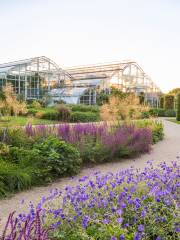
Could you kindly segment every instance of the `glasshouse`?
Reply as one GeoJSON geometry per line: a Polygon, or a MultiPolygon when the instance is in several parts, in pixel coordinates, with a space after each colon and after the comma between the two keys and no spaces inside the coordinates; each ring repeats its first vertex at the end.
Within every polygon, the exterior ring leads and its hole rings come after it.
{"type": "Polygon", "coordinates": [[[143,92],[145,96],[146,101],[155,106],[158,106],[159,102],[159,97],[161,93],[160,89],[156,85],[137,63],[133,61],[124,61],[116,63],[102,64],[69,68],[64,70],[58,66],[55,62],[46,57],[42,56],[3,64],[0,64],[0,88],[8,83],[12,84],[13,87],[16,94],[20,95],[25,99],[41,99],[45,94],[49,94],[54,102],[62,100],[67,103],[75,104],[79,103],[88,104],[96,104],[96,100],[97,94],[102,93],[100,92],[110,93],[112,87],[118,88],[124,92],[133,92],[138,95],[143,92]]]}
{"type": "Polygon", "coordinates": [[[66,80],[70,78],[70,75],[59,67],[58,65],[48,58],[43,56],[44,57],[37,57],[8,63],[0,64],[0,88],[8,83],[12,85],[16,94],[22,95],[24,99],[38,99],[45,95],[45,94],[49,93],[52,88],[59,88],[61,83],[66,79],[66,80]]]}

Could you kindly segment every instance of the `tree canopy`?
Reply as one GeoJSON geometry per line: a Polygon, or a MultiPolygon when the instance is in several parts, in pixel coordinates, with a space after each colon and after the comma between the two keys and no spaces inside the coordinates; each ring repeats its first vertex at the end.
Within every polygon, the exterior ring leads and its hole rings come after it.
{"type": "Polygon", "coordinates": [[[175,95],[179,93],[180,93],[180,88],[176,88],[172,89],[170,92],[169,90],[169,94],[171,94],[175,95]]]}

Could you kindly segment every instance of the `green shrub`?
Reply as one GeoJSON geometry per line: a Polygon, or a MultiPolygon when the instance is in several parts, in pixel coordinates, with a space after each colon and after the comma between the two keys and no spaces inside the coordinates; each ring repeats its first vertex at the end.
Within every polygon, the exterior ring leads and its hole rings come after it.
{"type": "Polygon", "coordinates": [[[50,137],[46,139],[43,139],[45,140],[39,142],[34,145],[34,149],[38,150],[41,157],[41,158],[35,160],[38,161],[37,166],[40,169],[47,169],[49,172],[50,176],[58,177],[62,176],[73,175],[78,173],[80,169],[81,163],[80,155],[76,148],[75,148],[70,144],[60,140],[54,137],[50,137]]]}
{"type": "Polygon", "coordinates": [[[35,100],[33,100],[31,104],[30,103],[28,107],[38,109],[42,108],[41,107],[41,103],[40,105],[39,101],[35,100]]]}
{"type": "Polygon", "coordinates": [[[99,108],[98,106],[90,105],[76,104],[74,105],[69,105],[71,106],[71,110],[74,112],[92,112],[97,113],[99,112],[99,108]]]}
{"type": "Polygon", "coordinates": [[[164,117],[165,115],[165,110],[160,108],[156,109],[158,108],[153,108],[149,110],[150,115],[154,117],[164,117]]]}
{"type": "Polygon", "coordinates": [[[154,109],[150,109],[149,112],[150,116],[157,117],[175,117],[176,115],[176,114],[175,110],[171,109],[167,110],[169,109],[166,110],[161,108],[157,109],[158,108],[152,108],[154,109]]]}
{"type": "Polygon", "coordinates": [[[153,142],[154,144],[161,140],[163,140],[164,136],[164,132],[163,125],[162,123],[157,123],[157,124],[153,126],[152,131],[153,142]]]}
{"type": "Polygon", "coordinates": [[[165,95],[164,100],[164,107],[166,110],[173,109],[174,109],[174,95],[165,95]]]}
{"type": "Polygon", "coordinates": [[[21,128],[12,128],[2,129],[1,127],[0,132],[0,141],[7,144],[12,146],[23,147],[32,146],[33,140],[33,139],[28,137],[24,130],[21,128]]]}
{"type": "Polygon", "coordinates": [[[26,114],[31,115],[35,116],[38,112],[40,110],[33,108],[28,108],[28,113],[26,114]]]}
{"type": "Polygon", "coordinates": [[[170,110],[171,109],[165,111],[165,115],[163,116],[168,117],[176,117],[176,111],[172,109],[170,110]]]}
{"type": "Polygon", "coordinates": [[[44,111],[39,111],[39,118],[50,120],[60,120],[59,117],[59,116],[58,112],[54,109],[47,109],[44,111]]]}
{"type": "Polygon", "coordinates": [[[72,112],[71,117],[71,122],[94,122],[99,121],[99,114],[92,112],[72,112]]]}
{"type": "Polygon", "coordinates": [[[89,137],[90,138],[86,137],[88,138],[83,139],[83,143],[80,143],[80,147],[79,145],[78,149],[80,153],[81,159],[82,157],[83,164],[96,163],[100,163],[106,160],[108,155],[107,150],[103,147],[101,142],[96,139],[89,137]]]}
{"type": "Polygon", "coordinates": [[[150,111],[143,111],[141,114],[141,118],[144,119],[148,118],[152,115],[148,112],[150,111]]]}
{"type": "Polygon", "coordinates": [[[98,106],[102,106],[104,104],[109,102],[109,97],[110,95],[106,93],[102,92],[101,91],[98,95],[97,93],[97,100],[96,98],[97,104],[98,106]]]}
{"type": "Polygon", "coordinates": [[[176,120],[179,121],[180,121],[180,93],[178,93],[177,96],[177,109],[176,120]]]}
{"type": "Polygon", "coordinates": [[[17,191],[19,191],[30,188],[31,184],[31,177],[28,172],[22,169],[17,166],[7,162],[0,160],[0,197],[4,197],[5,196],[9,193],[13,193],[17,191]]]}
{"type": "Polygon", "coordinates": [[[56,107],[56,111],[58,112],[58,120],[65,121],[69,121],[71,116],[71,112],[70,107],[69,109],[66,105],[62,104],[58,104],[56,107]]]}

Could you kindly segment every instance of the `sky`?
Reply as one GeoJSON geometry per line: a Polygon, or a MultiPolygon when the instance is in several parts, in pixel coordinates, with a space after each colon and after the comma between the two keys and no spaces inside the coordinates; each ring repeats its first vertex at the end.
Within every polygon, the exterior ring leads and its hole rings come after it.
{"type": "Polygon", "coordinates": [[[180,77],[179,73],[180,65],[180,0],[0,0],[0,63],[38,56],[46,56],[52,59],[62,68],[73,66],[99,63],[124,60],[129,59],[136,61],[160,88],[163,92],[168,92],[171,88],[180,87],[180,77]]]}

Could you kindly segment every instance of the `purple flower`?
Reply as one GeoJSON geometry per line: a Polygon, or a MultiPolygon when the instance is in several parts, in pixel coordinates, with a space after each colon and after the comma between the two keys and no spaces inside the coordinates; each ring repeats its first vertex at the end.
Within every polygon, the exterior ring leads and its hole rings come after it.
{"type": "Polygon", "coordinates": [[[119,209],[115,212],[119,215],[122,215],[123,211],[120,209],[119,209]]]}
{"type": "Polygon", "coordinates": [[[118,218],[116,219],[117,223],[121,224],[123,220],[122,218],[118,218]]]}
{"type": "Polygon", "coordinates": [[[117,238],[113,236],[112,235],[111,240],[117,240],[117,238]]]}
{"type": "Polygon", "coordinates": [[[124,234],[122,234],[119,236],[119,240],[125,240],[124,234]]]}
{"type": "Polygon", "coordinates": [[[138,231],[140,232],[144,232],[144,225],[140,224],[142,225],[138,225],[138,231]]]}
{"type": "Polygon", "coordinates": [[[85,228],[86,228],[89,220],[89,217],[87,216],[83,216],[82,221],[82,227],[85,228]]]}
{"type": "Polygon", "coordinates": [[[110,222],[110,220],[106,218],[103,220],[104,225],[105,224],[109,224],[110,222]]]}
{"type": "Polygon", "coordinates": [[[134,235],[134,236],[133,240],[140,240],[141,238],[141,234],[137,233],[134,235]]]}

